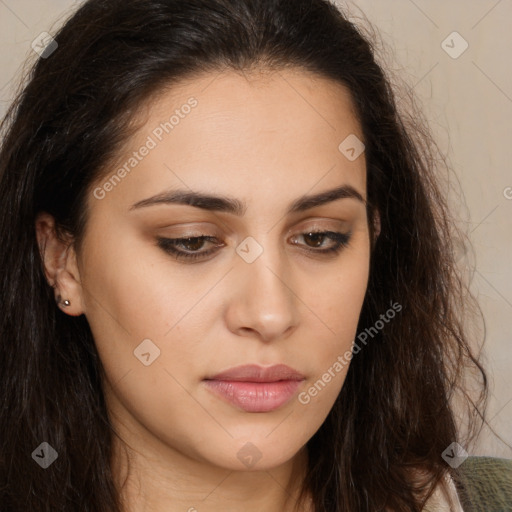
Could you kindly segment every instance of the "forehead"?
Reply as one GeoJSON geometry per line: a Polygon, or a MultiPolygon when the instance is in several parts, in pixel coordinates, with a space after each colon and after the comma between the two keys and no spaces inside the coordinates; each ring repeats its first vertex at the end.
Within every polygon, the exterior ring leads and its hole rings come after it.
{"type": "MultiPolygon", "coordinates": [[[[191,96],[196,98],[200,107],[194,110],[194,117],[204,123],[212,119],[219,128],[225,123],[235,129],[252,127],[259,131],[272,130],[297,134],[303,133],[310,136],[313,130],[321,132],[335,132],[342,128],[356,134],[362,139],[362,135],[352,97],[347,87],[341,83],[300,68],[276,70],[258,69],[238,72],[233,70],[197,74],[160,90],[145,103],[141,111],[149,123],[163,118],[168,119],[170,110],[181,108],[191,96]],[[293,126],[290,122],[299,118],[308,121],[307,125],[293,126]]],[[[210,135],[217,136],[217,131],[210,135]]]]}
{"type": "Polygon", "coordinates": [[[342,84],[301,69],[292,68],[278,71],[255,70],[248,72],[223,71],[200,74],[162,89],[143,104],[137,116],[138,131],[128,140],[117,162],[110,169],[111,174],[124,165],[129,174],[116,189],[124,188],[124,194],[112,194],[130,205],[148,195],[161,192],[166,186],[223,192],[249,196],[265,190],[272,190],[280,194],[301,195],[318,185],[318,191],[331,185],[349,184],[364,194],[366,179],[364,153],[353,162],[343,154],[339,145],[350,136],[363,141],[363,136],[350,93],[342,84]],[[129,166],[130,156],[145,146],[151,147],[133,167],[129,166]]]}
{"type": "Polygon", "coordinates": [[[235,142],[248,145],[247,136],[271,134],[273,139],[290,137],[287,147],[298,145],[298,141],[312,141],[323,139],[337,145],[338,139],[350,134],[363,138],[350,92],[345,86],[338,82],[299,68],[276,70],[257,69],[239,72],[232,70],[196,74],[160,90],[142,105],[139,120],[145,121],[139,138],[158,129],[160,125],[170,122],[174,126],[164,132],[165,143],[177,147],[190,135],[194,135],[206,144],[211,140],[218,146],[235,142]],[[193,97],[197,105],[192,109],[187,105],[193,97]]]}

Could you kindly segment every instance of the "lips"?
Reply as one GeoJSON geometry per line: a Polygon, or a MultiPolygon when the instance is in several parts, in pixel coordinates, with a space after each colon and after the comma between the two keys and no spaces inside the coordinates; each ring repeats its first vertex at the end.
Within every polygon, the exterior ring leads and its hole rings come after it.
{"type": "Polygon", "coordinates": [[[225,380],[234,381],[257,382],[275,382],[283,380],[302,380],[305,378],[303,375],[286,365],[280,364],[268,367],[263,367],[252,364],[232,368],[208,378],[207,380],[225,380]]]}
{"type": "Polygon", "coordinates": [[[256,365],[245,365],[229,369],[204,380],[206,387],[215,394],[236,407],[248,412],[269,412],[279,408],[289,401],[296,392],[305,377],[297,371],[285,365],[280,364],[268,367],[263,367],[256,365]]]}

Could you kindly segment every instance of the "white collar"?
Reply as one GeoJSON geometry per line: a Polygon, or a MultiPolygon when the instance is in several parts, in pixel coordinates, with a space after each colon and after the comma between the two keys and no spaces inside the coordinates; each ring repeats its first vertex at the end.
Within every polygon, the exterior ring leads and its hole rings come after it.
{"type": "Polygon", "coordinates": [[[442,481],[440,482],[427,502],[424,509],[425,512],[464,512],[460,502],[454,482],[451,476],[447,474],[444,479],[445,486],[442,481]]]}

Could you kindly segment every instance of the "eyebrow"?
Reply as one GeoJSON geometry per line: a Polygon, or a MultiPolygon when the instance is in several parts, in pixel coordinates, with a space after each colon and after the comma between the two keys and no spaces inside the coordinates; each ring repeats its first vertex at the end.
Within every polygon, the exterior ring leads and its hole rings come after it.
{"type": "MultiPolygon", "coordinates": [[[[212,195],[193,191],[181,190],[175,190],[162,193],[143,200],[139,201],[131,206],[130,210],[162,204],[173,204],[188,205],[206,210],[229,213],[238,216],[243,216],[247,209],[247,204],[243,201],[232,197],[212,195]]],[[[336,188],[332,189],[313,195],[305,195],[292,202],[288,207],[287,214],[302,212],[340,199],[351,198],[355,199],[366,205],[366,201],[358,191],[349,185],[343,185],[336,188]]]]}

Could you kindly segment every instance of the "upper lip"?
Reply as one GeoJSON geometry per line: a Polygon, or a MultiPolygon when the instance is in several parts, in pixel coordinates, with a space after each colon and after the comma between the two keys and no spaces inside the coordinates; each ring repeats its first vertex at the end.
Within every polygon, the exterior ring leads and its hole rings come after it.
{"type": "Polygon", "coordinates": [[[265,367],[253,364],[234,367],[210,377],[205,380],[227,380],[234,381],[257,382],[274,382],[282,380],[303,380],[305,377],[300,373],[287,365],[281,364],[265,367]]]}

